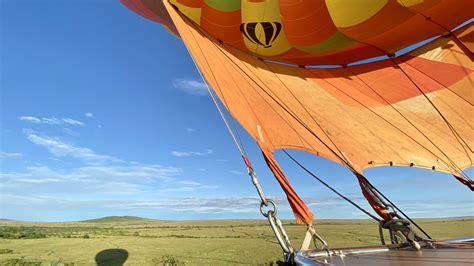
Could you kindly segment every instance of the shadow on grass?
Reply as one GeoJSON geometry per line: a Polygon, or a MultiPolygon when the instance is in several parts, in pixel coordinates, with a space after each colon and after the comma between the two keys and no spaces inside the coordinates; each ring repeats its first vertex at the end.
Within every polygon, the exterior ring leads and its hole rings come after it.
{"type": "Polygon", "coordinates": [[[96,256],[95,259],[97,265],[100,266],[116,266],[123,265],[127,259],[128,258],[128,254],[127,250],[121,249],[108,249],[100,251],[96,256]]]}

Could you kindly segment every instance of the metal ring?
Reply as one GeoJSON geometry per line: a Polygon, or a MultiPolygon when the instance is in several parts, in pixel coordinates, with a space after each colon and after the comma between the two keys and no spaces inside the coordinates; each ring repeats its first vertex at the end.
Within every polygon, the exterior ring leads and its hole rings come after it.
{"type": "Polygon", "coordinates": [[[274,214],[275,216],[277,213],[277,209],[276,205],[274,201],[270,199],[266,199],[267,203],[268,204],[266,204],[262,201],[260,205],[260,211],[263,216],[268,218],[270,212],[272,211],[274,214]],[[264,206],[268,206],[269,205],[268,203],[270,203],[273,207],[273,209],[268,210],[265,214],[264,210],[264,206]]]}

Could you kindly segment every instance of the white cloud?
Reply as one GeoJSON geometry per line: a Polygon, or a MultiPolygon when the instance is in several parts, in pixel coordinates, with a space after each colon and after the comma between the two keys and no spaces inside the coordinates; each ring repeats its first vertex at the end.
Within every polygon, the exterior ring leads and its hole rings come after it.
{"type": "Polygon", "coordinates": [[[178,157],[183,157],[198,156],[202,156],[209,155],[213,153],[213,150],[209,149],[208,150],[203,152],[185,151],[173,151],[172,150],[171,155],[178,157]]]}
{"type": "Polygon", "coordinates": [[[240,171],[234,170],[230,170],[229,172],[236,175],[242,175],[244,174],[240,171]]]}
{"type": "Polygon", "coordinates": [[[77,168],[70,172],[69,178],[93,181],[100,177],[100,179],[138,183],[149,183],[157,180],[171,182],[173,178],[180,174],[183,170],[173,167],[167,167],[156,164],[124,164],[122,165],[110,165],[88,166],[77,168]]]}
{"type": "Polygon", "coordinates": [[[0,190],[5,192],[27,194],[67,193],[70,195],[98,194],[103,195],[117,195],[149,193],[164,192],[171,188],[188,187],[192,187],[194,190],[211,188],[199,183],[193,183],[190,181],[181,183],[178,177],[183,171],[179,168],[168,166],[164,166],[156,164],[107,163],[98,165],[87,165],[59,170],[52,169],[47,166],[31,166],[20,172],[12,172],[0,173],[0,190]]]}
{"type": "Polygon", "coordinates": [[[41,117],[41,123],[45,124],[54,125],[59,125],[64,123],[61,120],[54,117],[50,118],[43,117],[42,119],[41,117]]]}
{"type": "Polygon", "coordinates": [[[204,96],[208,95],[208,91],[207,87],[205,83],[199,80],[178,79],[177,79],[173,81],[173,87],[174,87],[187,93],[191,95],[204,96]]]}
{"type": "Polygon", "coordinates": [[[115,158],[110,156],[97,154],[92,150],[88,148],[80,147],[64,141],[56,137],[52,137],[40,135],[32,130],[25,130],[25,134],[30,141],[35,144],[44,147],[51,153],[56,156],[61,157],[68,156],[80,159],[86,161],[90,162],[111,161],[119,161],[115,158]]]}
{"type": "Polygon", "coordinates": [[[62,132],[70,136],[75,137],[79,137],[80,135],[80,133],[69,128],[65,127],[61,129],[62,132]]]}
{"type": "Polygon", "coordinates": [[[28,183],[33,183],[37,184],[42,183],[59,182],[62,178],[59,173],[57,173],[44,166],[34,166],[30,167],[27,167],[26,171],[20,172],[0,173],[0,179],[3,187],[17,187],[15,186],[21,187],[21,184],[28,183]]]}
{"type": "Polygon", "coordinates": [[[87,117],[90,118],[94,116],[93,113],[89,112],[88,112],[84,114],[86,118],[87,117]]]}
{"type": "Polygon", "coordinates": [[[19,159],[24,157],[24,154],[20,153],[11,153],[0,151],[0,158],[6,158],[19,159]]]}
{"type": "Polygon", "coordinates": [[[69,118],[63,118],[62,120],[64,123],[76,126],[85,126],[85,124],[83,122],[69,118]]]}
{"type": "Polygon", "coordinates": [[[216,189],[219,187],[216,185],[205,185],[195,181],[183,180],[182,181],[178,181],[170,185],[167,184],[160,189],[161,192],[192,192],[197,190],[208,189],[216,189]]]}
{"type": "MultiPolygon", "coordinates": [[[[1,197],[1,204],[6,203],[4,210],[4,217],[27,220],[59,221],[70,220],[77,220],[79,210],[93,215],[87,218],[95,218],[106,213],[118,213],[135,215],[139,212],[167,213],[171,212],[182,215],[182,217],[194,217],[188,215],[205,215],[205,217],[210,217],[209,215],[233,214],[237,217],[242,218],[242,214],[246,214],[247,218],[260,218],[260,214],[258,210],[259,203],[259,199],[255,197],[210,198],[198,197],[191,197],[149,200],[126,200],[94,199],[90,200],[69,198],[67,199],[54,196],[15,195],[8,193],[1,197]],[[22,209],[20,214],[14,210],[22,209]],[[28,216],[22,215],[28,212],[28,216]],[[54,209],[54,214],[50,212],[54,209]],[[45,217],[45,213],[50,215],[45,217]],[[48,217],[55,217],[52,219],[48,217]]],[[[84,217],[82,213],[78,217],[84,217]]]]}
{"type": "MultiPolygon", "coordinates": [[[[55,157],[65,157],[60,161],[61,165],[69,166],[58,170],[42,165],[31,166],[20,172],[0,172],[0,189],[6,192],[42,194],[47,193],[66,193],[80,195],[86,193],[94,193],[102,195],[130,195],[135,194],[146,195],[171,192],[176,193],[212,189],[216,189],[217,185],[208,185],[192,180],[179,178],[183,171],[176,167],[122,160],[112,156],[99,154],[89,148],[81,147],[63,140],[57,137],[43,135],[32,130],[24,130],[27,139],[33,143],[45,149],[55,157]],[[72,163],[66,160],[68,157],[78,159],[81,161],[72,163]]],[[[209,151],[195,154],[205,154],[213,152],[209,151]]]]}
{"type": "Polygon", "coordinates": [[[201,184],[201,183],[194,181],[182,180],[184,181],[179,181],[178,184],[190,186],[200,186],[201,184]]]}
{"type": "Polygon", "coordinates": [[[19,120],[25,121],[33,123],[41,123],[41,119],[35,117],[29,116],[22,116],[18,118],[20,119],[19,120]]]}
{"type": "Polygon", "coordinates": [[[149,164],[134,164],[125,163],[117,164],[93,166],[84,166],[75,168],[59,170],[55,170],[45,166],[40,166],[28,167],[25,171],[19,172],[0,173],[0,189],[6,193],[18,194],[45,195],[49,194],[66,193],[71,197],[85,195],[98,195],[110,198],[122,195],[134,195],[147,196],[171,192],[175,193],[182,192],[192,192],[200,190],[217,189],[217,185],[208,185],[190,180],[184,180],[178,179],[182,172],[180,168],[175,167],[149,164]]]}
{"type": "Polygon", "coordinates": [[[256,197],[231,197],[215,198],[193,197],[188,197],[186,198],[172,198],[154,201],[147,201],[125,202],[118,204],[111,203],[114,208],[135,209],[142,209],[151,210],[149,209],[164,210],[178,212],[183,212],[205,214],[238,213],[253,213],[258,214],[258,207],[261,201],[256,197]]]}
{"type": "Polygon", "coordinates": [[[25,183],[40,184],[45,183],[60,182],[61,180],[62,179],[48,178],[37,179],[31,178],[21,178],[23,179],[18,179],[19,182],[25,183]]]}
{"type": "Polygon", "coordinates": [[[55,117],[51,117],[49,118],[47,117],[39,118],[31,116],[21,116],[17,119],[24,121],[37,124],[59,125],[64,125],[81,126],[85,126],[85,123],[82,122],[74,119],[69,118],[65,118],[59,119],[55,117]]]}
{"type": "Polygon", "coordinates": [[[184,129],[188,132],[195,132],[197,131],[193,128],[188,128],[190,127],[184,129]]]}
{"type": "MultiPolygon", "coordinates": [[[[95,183],[73,184],[63,187],[62,193],[67,193],[67,198],[52,194],[46,196],[41,189],[46,188],[54,188],[58,183],[52,176],[48,182],[25,180],[18,189],[18,193],[3,188],[0,204],[3,208],[4,218],[15,218],[19,208],[22,213],[28,213],[32,215],[39,214],[43,217],[50,217],[43,214],[48,211],[53,210],[61,214],[55,219],[64,220],[65,214],[76,217],[79,210],[94,213],[97,217],[110,212],[116,213],[140,215],[147,213],[175,213],[177,218],[192,217],[200,217],[204,218],[215,217],[240,218],[244,217],[251,218],[261,218],[258,209],[260,202],[259,198],[255,196],[219,197],[207,197],[203,196],[189,197],[158,198],[152,194],[143,194],[149,191],[149,187],[141,184],[132,184],[121,181],[114,181],[104,182],[100,179],[95,183]],[[86,192],[91,196],[93,192],[101,198],[90,196],[93,200],[75,197],[70,191],[75,189],[76,195],[82,195],[86,192]],[[117,194],[116,198],[109,197],[111,191],[117,194]],[[43,193],[37,194],[30,192],[39,190],[43,193]],[[138,200],[137,194],[141,195],[138,200]]],[[[437,217],[462,216],[473,216],[473,211],[469,200],[438,199],[429,203],[407,200],[399,202],[400,208],[406,210],[407,214],[416,217],[437,217]]],[[[343,200],[336,197],[329,197],[320,199],[308,198],[302,198],[320,219],[349,218],[358,218],[369,219],[365,215],[358,211],[343,200]]],[[[294,219],[286,199],[277,197],[269,197],[277,203],[280,219],[294,219]]],[[[349,196],[372,212],[362,196],[349,196]]],[[[8,181],[4,176],[0,175],[0,190],[8,181]]],[[[170,216],[161,216],[161,219],[166,219],[170,216]]],[[[193,181],[189,181],[189,185],[194,185],[193,181]]],[[[33,216],[22,216],[29,219],[33,216]]]]}

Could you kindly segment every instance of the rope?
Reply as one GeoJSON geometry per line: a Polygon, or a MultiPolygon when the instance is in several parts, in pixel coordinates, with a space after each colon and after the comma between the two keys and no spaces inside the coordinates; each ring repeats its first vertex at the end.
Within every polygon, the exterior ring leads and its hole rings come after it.
{"type": "Polygon", "coordinates": [[[429,78],[440,85],[444,88],[448,90],[455,95],[468,104],[472,106],[473,104],[467,99],[466,99],[459,94],[457,92],[450,88],[446,85],[442,83],[415,66],[415,65],[410,64],[409,61],[405,61],[404,63],[408,65],[414,69],[421,73],[425,76],[429,78]]]}
{"type": "Polygon", "coordinates": [[[281,150],[296,164],[306,172],[317,180],[326,187],[345,200],[364,213],[373,219],[378,222],[382,221],[376,217],[350,199],[340,193],[328,184],[321,179],[308,169],[305,167],[298,161],[293,157],[284,149],[281,150]]]}
{"type": "MultiPolygon", "coordinates": [[[[281,105],[283,104],[277,100],[261,86],[245,71],[232,60],[229,56],[225,54],[222,50],[217,44],[213,43],[216,47],[224,56],[228,58],[233,65],[238,68],[251,80],[261,89],[274,101],[284,110],[297,121],[315,137],[351,170],[355,173],[357,173],[351,164],[344,159],[335,151],[328,145],[312,130],[302,121],[285,106],[281,105]]],[[[367,180],[368,185],[382,196],[386,200],[396,209],[411,222],[422,232],[429,238],[431,238],[423,229],[410,218],[377,189],[367,180]]],[[[217,105],[223,119],[226,123],[226,125],[242,155],[244,156],[243,150],[242,150],[229,125],[220,107],[217,105]]],[[[358,208],[371,217],[376,219],[376,221],[380,221],[378,219],[363,209],[359,206],[358,208]]],[[[200,28],[196,28],[201,34],[206,35],[200,28]]],[[[214,97],[211,92],[214,103],[218,103],[214,97]]],[[[357,205],[351,201],[348,201],[352,204],[357,207],[357,205]]],[[[207,88],[210,92],[210,89],[206,81],[207,88]]],[[[298,163],[299,167],[303,167],[302,165],[298,163]]],[[[307,168],[305,171],[310,172],[307,168]]],[[[311,173],[312,176],[316,177],[315,175],[311,173]]],[[[206,59],[209,68],[210,68],[209,64],[206,59]]],[[[332,191],[337,192],[331,188],[332,191]]],[[[199,49],[201,47],[198,45],[199,49]]]]}
{"type": "MultiPolygon", "coordinates": [[[[339,159],[355,174],[358,173],[349,162],[347,162],[345,158],[342,157],[326,143],[312,130],[302,121],[285,106],[272,95],[267,91],[260,85],[246,72],[232,60],[229,56],[224,53],[220,47],[214,44],[219,51],[226,57],[227,57],[232,64],[238,68],[251,80],[261,89],[276,103],[284,110],[304,127],[311,134],[315,137],[339,159]]],[[[372,185],[367,180],[368,184],[378,193],[386,200],[405,217],[411,222],[422,232],[429,238],[431,238],[425,231],[410,218],[379,191],[372,185]]],[[[198,29],[202,34],[207,35],[199,29],[198,29]]]]}
{"type": "MultiPolygon", "coordinates": [[[[306,172],[316,179],[322,184],[342,198],[367,215],[379,223],[381,220],[376,217],[351,200],[340,193],[325,182],[304,166],[287,152],[284,148],[283,152],[295,163],[306,172]]],[[[430,239],[432,239],[430,235],[425,232],[418,224],[409,217],[392,202],[384,195],[377,189],[364,177],[363,177],[371,189],[375,190],[378,194],[388,201],[390,205],[398,211],[408,220],[416,227],[426,236],[430,239]]]]}
{"type": "MultiPolygon", "coordinates": [[[[286,106],[282,102],[277,96],[272,95],[259,84],[257,83],[255,79],[250,76],[247,72],[238,65],[226,54],[222,51],[220,47],[214,44],[225,57],[229,59],[231,63],[245,74],[245,76],[254,82],[254,84],[258,87],[269,97],[287,113],[308,131],[312,135],[317,139],[330,151],[344,164],[353,172],[355,173],[357,172],[351,164],[346,159],[341,156],[333,149],[326,143],[306,124],[300,119],[286,106]]],[[[200,32],[204,34],[206,33],[200,32]]]]}
{"type": "MultiPolygon", "coordinates": [[[[211,90],[210,87],[207,82],[203,78],[209,93],[215,105],[218,110],[221,117],[226,126],[227,129],[238,149],[241,155],[242,156],[247,158],[246,153],[241,143],[239,143],[240,138],[240,134],[237,139],[232,130],[227,119],[224,114],[223,110],[222,109],[218,103],[216,98],[214,94],[211,90]]],[[[199,71],[201,75],[202,77],[202,73],[199,71]]]]}
{"type": "Polygon", "coordinates": [[[366,182],[370,187],[372,189],[385,199],[391,206],[399,212],[416,227],[427,237],[430,239],[432,239],[432,237],[428,234],[414,221],[400,209],[391,201],[382,193],[374,186],[373,186],[365,176],[362,176],[366,182]]]}
{"type": "MultiPolygon", "coordinates": [[[[391,58],[391,60],[396,66],[404,75],[417,89],[419,91],[435,110],[439,115],[448,127],[455,138],[464,150],[467,155],[469,156],[463,143],[467,143],[465,141],[446,118],[438,108],[431,100],[426,94],[413,79],[413,78],[409,76],[406,72],[395,59],[391,58]]],[[[460,169],[460,173],[466,177],[468,177],[463,170],[458,167],[456,167],[460,169]]]]}
{"type": "MultiPolygon", "coordinates": [[[[238,149],[246,165],[253,182],[261,199],[260,212],[261,210],[263,216],[267,217],[277,239],[283,251],[287,262],[291,260],[294,250],[287,234],[280,219],[278,218],[276,213],[277,209],[276,204],[271,200],[266,197],[255,173],[247,157],[244,149],[239,135],[237,139],[233,132],[227,119],[223,111],[211,89],[210,86],[200,70],[193,57],[191,57],[201,77],[205,83],[208,91],[225,124],[227,129],[238,149]],[[274,209],[264,214],[263,207],[268,205],[269,201],[273,205],[274,209]]],[[[219,90],[220,90],[220,87],[209,64],[206,57],[203,56],[208,67],[214,79],[219,90]]],[[[202,54],[204,54],[199,44],[196,40],[194,34],[190,34],[194,38],[198,47],[202,54]]],[[[226,106],[228,110],[230,109],[226,106]]]]}
{"type": "MultiPolygon", "coordinates": [[[[227,129],[240,153],[243,158],[247,158],[245,150],[241,142],[240,135],[236,138],[225,115],[217,100],[210,87],[208,82],[207,81],[204,77],[199,67],[193,57],[191,55],[191,59],[192,59],[195,66],[199,73],[201,78],[205,84],[208,92],[211,97],[213,102],[218,110],[219,113],[222,119],[225,124],[227,129]]],[[[217,80],[214,75],[208,62],[206,57],[204,56],[205,61],[208,67],[211,71],[210,71],[217,85],[219,85],[218,84],[217,80]]],[[[195,38],[193,34],[191,34],[195,40],[202,54],[204,54],[199,44],[195,38]]],[[[188,53],[190,53],[189,49],[186,47],[188,49],[188,53]]],[[[234,124],[234,128],[236,129],[235,126],[234,124]]]]}
{"type": "MultiPolygon", "coordinates": [[[[397,68],[401,70],[402,72],[424,96],[439,114],[443,120],[447,125],[454,137],[461,146],[465,150],[466,154],[467,152],[463,143],[467,144],[465,141],[446,119],[440,111],[425,94],[412,78],[405,72],[394,58],[393,59],[394,55],[383,49],[373,44],[362,41],[363,40],[353,39],[355,41],[361,44],[369,46],[381,52],[386,56],[395,64],[397,68]]],[[[418,13],[423,16],[428,20],[436,24],[447,31],[447,32],[451,33],[451,30],[447,29],[443,26],[430,18],[421,13],[418,13]]],[[[465,177],[470,180],[469,176],[460,168],[454,163],[452,164],[457,168],[459,173],[465,177]]],[[[450,35],[455,39],[452,40],[458,39],[454,35],[450,35]]],[[[406,7],[407,9],[411,10],[410,8],[406,7]]]]}
{"type": "MultiPolygon", "coordinates": [[[[316,124],[328,139],[330,142],[339,153],[342,157],[344,154],[339,148],[329,135],[323,128],[316,120],[312,114],[308,111],[308,109],[293,92],[281,78],[275,73],[274,74],[275,76],[280,82],[284,87],[293,97],[300,105],[309,117],[311,117],[312,121],[316,124]]],[[[265,66],[267,66],[270,70],[274,71],[271,66],[264,61],[265,66]]],[[[350,163],[350,161],[347,162],[350,163]]]]}
{"type": "Polygon", "coordinates": [[[349,68],[345,68],[349,73],[354,76],[368,88],[384,101],[386,103],[418,132],[439,151],[443,155],[444,155],[449,162],[446,162],[427,147],[422,144],[413,137],[408,134],[402,129],[398,127],[371,109],[342,90],[341,90],[327,81],[327,83],[331,85],[342,93],[349,97],[353,100],[360,104],[365,108],[399,131],[421,147],[448,166],[452,167],[455,171],[462,171],[447,154],[437,145],[420,129],[411,121],[399,110],[391,103],[358,75],[349,68]]]}
{"type": "MultiPolygon", "coordinates": [[[[328,81],[321,78],[321,80],[323,80],[332,87],[336,89],[359,104],[370,112],[372,113],[381,119],[392,127],[397,130],[402,134],[404,135],[424,149],[440,160],[443,161],[443,160],[429,149],[422,144],[411,136],[406,133],[403,129],[397,126],[384,117],[365,105],[361,102],[349,94],[345,91],[339,88],[333,84],[328,81]]],[[[376,93],[378,93],[372,89],[372,88],[356,75],[352,71],[348,70],[351,74],[355,76],[365,85],[376,93]]],[[[396,108],[395,110],[404,118],[405,118],[396,108]]],[[[319,77],[320,76],[315,73],[310,73],[314,74],[319,77]]],[[[305,71],[309,71],[310,70],[304,69],[305,71]]],[[[383,100],[385,100],[384,98],[380,96],[383,100]]]]}

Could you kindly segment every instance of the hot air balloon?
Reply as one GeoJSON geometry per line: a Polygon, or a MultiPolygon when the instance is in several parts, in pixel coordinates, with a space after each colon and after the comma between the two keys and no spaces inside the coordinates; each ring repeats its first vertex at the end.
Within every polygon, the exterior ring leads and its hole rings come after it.
{"type": "MultiPolygon", "coordinates": [[[[474,66],[473,62],[474,40],[474,3],[470,0],[200,0],[120,0],[129,8],[144,17],[162,24],[171,32],[182,39],[209,88],[217,107],[222,114],[217,98],[225,108],[257,142],[268,165],[284,191],[298,223],[309,226],[302,248],[298,251],[293,248],[274,210],[274,203],[265,196],[247,155],[240,149],[249,173],[262,200],[261,211],[268,218],[288,262],[317,264],[323,261],[331,263],[366,264],[370,259],[359,254],[377,254],[377,259],[421,263],[459,256],[457,262],[468,262],[474,246],[474,238],[448,242],[434,240],[369,181],[362,173],[365,168],[382,166],[420,167],[449,173],[472,191],[474,184],[464,170],[472,166],[474,155],[473,108],[474,66]],[[316,232],[311,211],[292,187],[272,154],[279,149],[301,150],[339,163],[353,172],[359,183],[363,194],[379,217],[365,212],[379,222],[382,247],[332,250],[316,232]],[[321,242],[324,249],[308,249],[312,238],[321,242]],[[383,229],[389,230],[391,245],[385,245],[383,229]],[[467,249],[456,255],[452,252],[467,249]]],[[[332,188],[336,193],[361,210],[359,206],[332,188]]],[[[303,169],[313,174],[285,151],[303,169]]],[[[241,143],[234,138],[239,149],[241,143]]]]}

